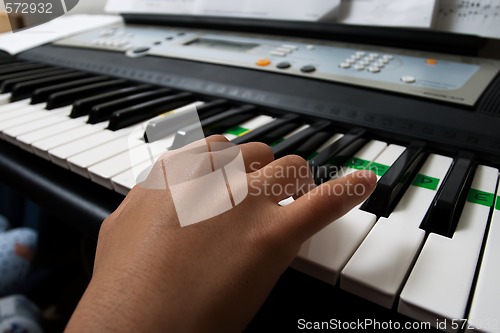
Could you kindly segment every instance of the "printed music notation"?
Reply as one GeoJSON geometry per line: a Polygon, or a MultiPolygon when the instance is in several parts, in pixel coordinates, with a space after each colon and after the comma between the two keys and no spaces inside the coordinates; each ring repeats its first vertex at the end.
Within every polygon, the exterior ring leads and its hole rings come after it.
{"type": "Polygon", "coordinates": [[[437,3],[434,28],[438,30],[470,34],[474,34],[486,37],[500,38],[500,0],[475,0],[471,1],[465,0],[458,1],[454,0],[442,0],[437,3]]]}

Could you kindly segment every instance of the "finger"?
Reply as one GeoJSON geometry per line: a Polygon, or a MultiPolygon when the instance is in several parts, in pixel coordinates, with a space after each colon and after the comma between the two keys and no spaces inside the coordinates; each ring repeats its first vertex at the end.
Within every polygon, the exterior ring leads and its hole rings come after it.
{"type": "Polygon", "coordinates": [[[211,153],[212,157],[213,169],[216,170],[223,167],[236,160],[241,153],[243,161],[245,172],[253,172],[260,169],[274,160],[274,156],[270,147],[266,144],[255,142],[244,144],[238,146],[234,145],[223,150],[214,151],[211,153]]]}
{"type": "Polygon", "coordinates": [[[307,192],[314,186],[314,182],[310,170],[308,163],[301,157],[296,155],[288,155],[270,163],[263,168],[249,175],[249,183],[252,194],[269,198],[276,203],[291,196],[300,196],[300,194],[307,192]]]}
{"type": "Polygon", "coordinates": [[[285,233],[298,238],[301,243],[333,221],[339,218],[365,199],[372,193],[375,187],[377,179],[374,173],[370,171],[360,171],[322,184],[301,197],[291,204],[283,208],[285,216],[285,221],[282,226],[285,233]]]}

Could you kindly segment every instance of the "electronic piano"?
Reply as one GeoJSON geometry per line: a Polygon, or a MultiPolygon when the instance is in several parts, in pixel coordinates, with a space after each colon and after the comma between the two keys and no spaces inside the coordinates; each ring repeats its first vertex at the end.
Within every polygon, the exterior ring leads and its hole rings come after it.
{"type": "MultiPolygon", "coordinates": [[[[436,33],[441,39],[429,39],[427,51],[408,48],[405,35],[421,47],[431,34],[410,30],[402,37],[384,30],[386,46],[370,42],[370,30],[362,30],[369,38],[361,44],[352,30],[322,30],[316,26],[301,30],[279,29],[279,23],[269,32],[248,19],[246,28],[233,25],[228,29],[214,21],[190,22],[177,18],[162,26],[136,19],[121,24],[76,35],[0,60],[0,179],[55,212],[82,232],[95,239],[100,224],[137,182],[136,176],[152,162],[148,159],[130,159],[130,151],[147,147],[155,159],[182,139],[186,123],[175,131],[151,136],[137,135],[137,126],[155,126],[182,112],[195,106],[205,134],[223,134],[236,144],[257,140],[271,145],[277,158],[291,153],[303,156],[315,167],[336,166],[345,173],[361,169],[373,169],[380,180],[376,190],[367,201],[308,240],[248,330],[255,333],[273,327],[281,331],[293,331],[308,323],[325,321],[342,328],[342,322],[374,320],[383,326],[428,323],[441,330],[500,332],[500,205],[498,186],[500,159],[500,61],[467,55],[438,52],[441,40],[445,49],[452,49],[456,37],[436,33]]],[[[463,38],[473,44],[478,40],[463,38]]],[[[322,174],[316,180],[327,180],[322,174]]]]}

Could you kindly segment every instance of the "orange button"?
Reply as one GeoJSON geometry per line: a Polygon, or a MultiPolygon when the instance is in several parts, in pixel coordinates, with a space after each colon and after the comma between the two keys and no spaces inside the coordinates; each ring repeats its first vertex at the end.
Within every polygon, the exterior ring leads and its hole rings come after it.
{"type": "Polygon", "coordinates": [[[271,64],[271,61],[270,60],[266,58],[261,58],[263,59],[259,59],[256,63],[256,65],[261,66],[267,66],[271,64]]]}
{"type": "Polygon", "coordinates": [[[426,63],[430,65],[435,65],[439,62],[437,60],[432,58],[428,58],[427,60],[426,58],[426,63]]]}

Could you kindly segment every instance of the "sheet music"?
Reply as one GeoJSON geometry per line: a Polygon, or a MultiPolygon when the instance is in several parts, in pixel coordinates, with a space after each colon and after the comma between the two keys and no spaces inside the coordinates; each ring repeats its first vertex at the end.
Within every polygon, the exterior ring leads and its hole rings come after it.
{"type": "Polygon", "coordinates": [[[277,19],[316,21],[327,15],[340,4],[340,0],[318,0],[296,1],[292,3],[284,3],[283,0],[172,0],[108,0],[106,7],[106,11],[114,13],[130,13],[171,14],[180,14],[222,16],[277,19]]]}
{"type": "Polygon", "coordinates": [[[351,24],[379,26],[388,26],[429,28],[431,27],[436,0],[342,0],[339,12],[335,20],[337,22],[351,24]]]}
{"type": "Polygon", "coordinates": [[[14,55],[20,52],[51,42],[55,40],[88,30],[113,24],[121,21],[120,16],[102,15],[82,15],[65,15],[41,25],[22,31],[14,33],[8,32],[0,34],[0,50],[8,53],[14,55]]]}
{"type": "Polygon", "coordinates": [[[436,14],[434,28],[438,30],[460,33],[479,35],[485,37],[500,38],[500,0],[477,0],[471,1],[441,0],[436,8],[436,14]]]}

